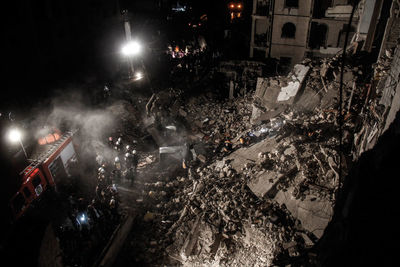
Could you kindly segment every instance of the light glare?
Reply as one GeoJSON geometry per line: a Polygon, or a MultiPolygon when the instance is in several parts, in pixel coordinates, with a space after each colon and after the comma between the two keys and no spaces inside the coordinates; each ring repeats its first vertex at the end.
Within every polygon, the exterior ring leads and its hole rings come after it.
{"type": "Polygon", "coordinates": [[[137,42],[135,41],[134,41],[127,43],[122,49],[122,53],[126,56],[130,56],[135,55],[139,53],[141,49],[141,45],[137,42]]]}
{"type": "Polygon", "coordinates": [[[143,78],[143,74],[140,72],[136,72],[135,77],[136,80],[139,80],[143,78]]]}
{"type": "Polygon", "coordinates": [[[11,142],[16,142],[20,141],[21,137],[21,133],[16,129],[12,129],[9,133],[9,138],[11,142]]]}

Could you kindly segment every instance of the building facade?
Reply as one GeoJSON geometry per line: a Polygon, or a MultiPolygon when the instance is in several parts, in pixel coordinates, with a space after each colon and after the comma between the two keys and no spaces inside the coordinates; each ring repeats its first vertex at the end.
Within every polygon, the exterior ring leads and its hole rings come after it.
{"type": "MultiPolygon", "coordinates": [[[[252,31],[250,47],[250,57],[260,58],[265,57],[270,57],[278,59],[282,65],[286,65],[290,67],[299,62],[305,57],[325,57],[336,53],[343,47],[349,19],[353,7],[348,2],[347,0],[255,0],[253,2],[252,27],[252,31]]],[[[354,15],[350,32],[349,40],[351,40],[357,29],[359,18],[359,9],[357,9],[354,15]]]]}

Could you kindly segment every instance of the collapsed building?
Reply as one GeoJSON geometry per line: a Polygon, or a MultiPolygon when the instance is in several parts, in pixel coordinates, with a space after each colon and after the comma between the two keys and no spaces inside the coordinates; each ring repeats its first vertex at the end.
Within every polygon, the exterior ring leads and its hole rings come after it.
{"type": "MultiPolygon", "coordinates": [[[[280,266],[300,258],[303,264],[318,265],[317,255],[308,252],[324,237],[325,230],[334,216],[334,209],[344,183],[343,179],[363,152],[372,148],[393,121],[398,110],[399,54],[398,36],[395,43],[393,38],[397,33],[387,28],[386,43],[376,63],[372,65],[370,54],[360,53],[355,45],[346,49],[348,56],[344,60],[340,52],[332,57],[320,59],[306,59],[296,65],[287,76],[261,77],[257,79],[255,90],[220,102],[211,92],[191,98],[180,106],[178,116],[190,126],[187,138],[196,145],[192,148],[193,161],[181,172],[170,175],[160,174],[144,185],[140,202],[150,198],[154,205],[146,205],[136,223],[137,227],[151,231],[145,241],[131,233],[132,242],[124,247],[124,258],[119,262],[133,261],[151,264],[181,264],[187,266],[280,266]],[[140,240],[148,248],[140,249],[135,243],[140,240]]],[[[394,3],[391,11],[397,10],[398,6],[394,3]]]]}
{"type": "MultiPolygon", "coordinates": [[[[335,206],[340,199],[340,193],[345,183],[343,179],[350,171],[355,161],[366,151],[373,148],[379,138],[389,127],[399,109],[399,67],[400,53],[396,28],[398,21],[398,5],[394,1],[385,39],[377,62],[371,62],[371,55],[360,53],[358,45],[350,46],[344,59],[340,52],[333,56],[319,59],[306,59],[293,66],[291,72],[284,76],[262,77],[262,65],[251,62],[223,62],[218,71],[226,73],[228,99],[220,99],[212,89],[182,101],[180,92],[174,89],[154,94],[146,107],[144,98],[132,97],[131,102],[123,101],[111,108],[120,120],[117,132],[131,145],[133,139],[139,141],[140,157],[138,167],[139,174],[132,189],[120,184],[119,191],[131,194],[123,196],[122,206],[127,214],[135,214],[135,220],[129,215],[117,229],[123,229],[124,239],[121,233],[113,235],[124,245],[116,261],[116,267],[134,263],[142,265],[231,266],[283,266],[300,259],[303,265],[318,265],[318,258],[311,252],[323,238],[335,214],[335,206]],[[181,154],[187,142],[191,159],[175,167],[170,160],[161,168],[156,164],[163,150],[175,154],[181,154]],[[141,145],[151,137],[158,149],[141,150],[141,145]],[[174,140],[160,129],[167,129],[179,136],[174,140]],[[142,114],[145,109],[149,114],[142,120],[142,114]]],[[[185,156],[175,156],[179,163],[185,156]]]]}

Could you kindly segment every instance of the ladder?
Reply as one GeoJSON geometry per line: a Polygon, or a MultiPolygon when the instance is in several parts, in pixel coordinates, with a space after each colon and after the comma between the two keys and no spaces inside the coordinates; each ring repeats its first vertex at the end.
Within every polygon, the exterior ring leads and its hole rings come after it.
{"type": "Polygon", "coordinates": [[[64,133],[60,139],[56,141],[49,147],[47,151],[45,151],[38,156],[37,159],[30,160],[31,162],[21,173],[20,171],[20,175],[27,176],[49,157],[55,152],[62,143],[70,137],[71,137],[79,130],[77,129],[75,130],[71,130],[64,133]]]}

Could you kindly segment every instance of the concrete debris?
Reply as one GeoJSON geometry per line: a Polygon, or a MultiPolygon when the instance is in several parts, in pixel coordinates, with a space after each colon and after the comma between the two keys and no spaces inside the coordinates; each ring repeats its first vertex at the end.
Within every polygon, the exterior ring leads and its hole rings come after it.
{"type": "Polygon", "coordinates": [[[258,78],[254,96],[245,95],[222,101],[211,93],[189,98],[179,106],[177,117],[187,125],[187,145],[192,157],[186,161],[182,173],[169,177],[157,176],[154,181],[143,184],[142,199],[154,204],[152,209],[146,208],[152,215],[152,227],[157,227],[159,234],[156,238],[169,258],[176,264],[191,266],[273,266],[278,254],[283,253],[295,258],[318,241],[332,217],[335,198],[339,186],[339,170],[346,176],[347,168],[345,161],[339,167],[340,157],[348,159],[353,142],[366,143],[377,137],[376,127],[364,128],[352,140],[352,135],[359,125],[357,117],[361,110],[366,108],[369,87],[365,83],[368,71],[359,58],[345,63],[343,82],[343,149],[339,155],[338,112],[338,90],[340,78],[340,56],[318,60],[307,60],[296,66],[293,72],[287,77],[258,78]]]}
{"type": "Polygon", "coordinates": [[[277,98],[278,103],[279,102],[286,101],[292,98],[293,99],[296,95],[300,88],[304,79],[308,72],[310,68],[300,64],[296,64],[293,69],[293,74],[289,74],[289,76],[292,81],[289,81],[287,86],[281,87],[281,90],[277,98]]]}
{"type": "MultiPolygon", "coordinates": [[[[201,105],[186,106],[187,121],[203,121],[202,125],[193,123],[194,130],[204,133],[204,138],[197,141],[206,143],[212,147],[214,154],[209,154],[208,164],[197,168],[188,185],[189,199],[183,200],[185,209],[184,217],[176,228],[173,244],[168,248],[169,255],[185,265],[201,264],[252,265],[271,265],[276,254],[286,251],[290,257],[298,256],[301,250],[314,244],[322,235],[325,228],[332,217],[336,191],[338,187],[338,169],[339,155],[336,148],[339,144],[337,129],[337,79],[339,72],[339,56],[319,61],[307,61],[297,67],[289,77],[260,78],[253,99],[242,97],[227,101],[224,106],[208,101],[201,105]],[[280,111],[268,119],[254,124],[250,113],[264,113],[279,110],[280,111]],[[292,102],[286,101],[281,94],[284,88],[292,88],[290,84],[296,84],[296,92],[290,95],[292,102]],[[232,142],[232,150],[227,153],[218,154],[222,142],[227,139],[232,142]],[[199,236],[203,231],[193,227],[196,221],[203,230],[206,224],[208,238],[206,243],[199,236]],[[192,246],[189,253],[181,254],[183,239],[192,246]],[[192,229],[197,229],[198,235],[193,234],[192,229]],[[277,104],[279,100],[284,100],[285,104],[277,104]],[[285,106],[280,110],[277,105],[285,106]],[[296,241],[302,239],[302,244],[296,241]],[[212,159],[219,159],[213,163],[212,159]]],[[[363,75],[362,66],[346,66],[344,81],[344,101],[349,107],[347,111],[351,113],[359,110],[364,83],[359,82],[363,75]]],[[[350,118],[343,124],[347,132],[351,132],[355,125],[350,118]]],[[[344,139],[344,144],[348,145],[352,140],[344,139]]]]}

